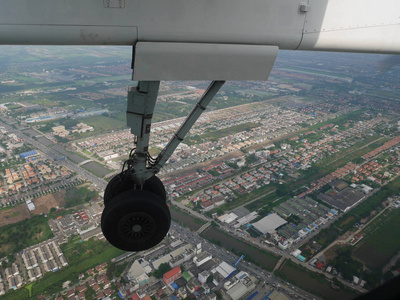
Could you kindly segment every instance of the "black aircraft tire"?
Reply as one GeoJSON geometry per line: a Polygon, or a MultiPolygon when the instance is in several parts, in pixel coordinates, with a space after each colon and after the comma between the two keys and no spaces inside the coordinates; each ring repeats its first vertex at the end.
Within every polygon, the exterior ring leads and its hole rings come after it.
{"type": "Polygon", "coordinates": [[[104,209],[101,220],[101,225],[103,233],[107,240],[114,246],[122,250],[129,251],[140,251],[148,249],[160,243],[168,232],[171,224],[171,218],[169,210],[165,202],[157,195],[148,191],[142,190],[129,190],[114,197],[104,209]]]}
{"type": "MultiPolygon", "coordinates": [[[[104,204],[107,205],[108,201],[112,198],[119,194],[134,188],[134,183],[129,177],[124,174],[118,174],[110,180],[105,190],[104,195],[104,204]]],[[[166,192],[163,183],[157,176],[153,176],[144,182],[143,189],[144,190],[151,192],[157,195],[162,198],[165,203],[166,199],[166,192]]]]}

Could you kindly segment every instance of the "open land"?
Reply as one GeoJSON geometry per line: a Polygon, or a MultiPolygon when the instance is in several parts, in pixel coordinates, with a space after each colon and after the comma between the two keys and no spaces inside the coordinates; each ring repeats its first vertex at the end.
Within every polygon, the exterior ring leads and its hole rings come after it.
{"type": "Polygon", "coordinates": [[[371,226],[370,232],[367,233],[363,240],[354,252],[354,256],[362,261],[367,265],[376,268],[382,268],[390,259],[393,256],[400,250],[400,246],[397,240],[400,234],[400,210],[397,209],[391,212],[381,220],[376,220],[376,223],[371,226]]]}
{"type": "Polygon", "coordinates": [[[32,213],[38,215],[44,213],[49,213],[51,208],[60,208],[64,207],[66,203],[65,196],[65,190],[57,192],[50,194],[48,194],[38,198],[33,199],[32,201],[34,204],[36,208],[32,213]]]}

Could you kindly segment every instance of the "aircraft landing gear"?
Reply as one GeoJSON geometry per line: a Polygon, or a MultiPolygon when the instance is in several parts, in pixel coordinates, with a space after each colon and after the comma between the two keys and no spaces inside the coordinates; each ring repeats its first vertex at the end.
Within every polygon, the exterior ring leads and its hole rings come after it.
{"type": "MultiPolygon", "coordinates": [[[[134,179],[130,178],[128,174],[120,173],[111,179],[106,188],[104,194],[104,204],[106,205],[111,199],[119,194],[132,189],[136,189],[136,185],[134,179]]],[[[141,189],[151,192],[155,194],[161,198],[166,203],[166,192],[163,184],[161,180],[157,176],[153,176],[146,180],[143,185],[141,189]]]]}
{"type": "Polygon", "coordinates": [[[213,81],[208,89],[170,141],[155,159],[150,156],[148,152],[151,122],[160,82],[156,81],[140,81],[135,89],[130,90],[128,94],[127,123],[131,128],[131,133],[136,136],[135,147],[131,152],[128,159],[124,164],[123,171],[112,179],[107,186],[104,195],[104,202],[105,206],[101,220],[101,227],[104,235],[109,242],[116,247],[126,251],[139,251],[148,249],[160,243],[169,231],[171,220],[170,212],[166,204],[166,192],[161,180],[155,176],[161,169],[215,95],[222,86],[225,81],[213,81]]]}
{"type": "Polygon", "coordinates": [[[152,247],[158,244],[162,240],[169,230],[171,221],[170,213],[166,203],[166,194],[164,186],[160,179],[154,176],[145,181],[141,189],[135,183],[126,173],[120,173],[113,178],[107,186],[104,195],[104,200],[105,208],[101,220],[101,226],[104,235],[109,242],[116,247],[126,251],[141,251],[152,247]]]}
{"type": "Polygon", "coordinates": [[[148,249],[160,243],[168,232],[170,227],[171,219],[170,213],[165,201],[158,195],[147,190],[141,190],[130,189],[118,194],[107,201],[101,220],[101,225],[103,233],[106,238],[113,246],[126,251],[140,251],[148,249]]]}

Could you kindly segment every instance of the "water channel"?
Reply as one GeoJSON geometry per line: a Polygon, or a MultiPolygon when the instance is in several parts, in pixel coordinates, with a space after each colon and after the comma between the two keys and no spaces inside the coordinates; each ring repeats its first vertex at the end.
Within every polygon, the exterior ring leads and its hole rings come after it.
{"type": "MultiPolygon", "coordinates": [[[[212,241],[219,241],[222,246],[226,249],[235,253],[239,253],[244,254],[247,260],[251,261],[261,266],[266,269],[271,271],[278,261],[278,257],[247,244],[247,243],[237,239],[215,228],[210,227],[201,235],[212,241]]],[[[194,231],[200,228],[202,224],[196,222],[194,218],[188,215],[178,211],[171,209],[172,219],[177,222],[189,228],[194,231]]]]}
{"type": "MultiPolygon", "coordinates": [[[[210,226],[206,231],[202,233],[202,236],[207,238],[210,241],[219,241],[222,247],[230,251],[232,251],[237,254],[239,253],[245,255],[245,259],[270,271],[272,270],[278,261],[279,257],[250,245],[246,242],[237,239],[220,230],[210,226]]],[[[318,278],[313,278],[309,272],[305,272],[295,268],[285,265],[282,272],[294,282],[298,282],[301,286],[322,296],[327,299],[349,299],[355,296],[355,294],[345,290],[336,291],[332,290],[326,280],[321,282],[318,278]]],[[[197,221],[194,218],[187,214],[171,208],[171,216],[174,221],[194,231],[198,230],[203,224],[197,221]]]]}

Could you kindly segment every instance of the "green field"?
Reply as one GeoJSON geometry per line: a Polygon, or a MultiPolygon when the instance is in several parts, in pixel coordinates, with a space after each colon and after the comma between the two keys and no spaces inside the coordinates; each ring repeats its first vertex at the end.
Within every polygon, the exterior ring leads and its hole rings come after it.
{"type": "Polygon", "coordinates": [[[0,240],[1,246],[0,257],[4,257],[8,254],[17,252],[25,248],[38,243],[54,237],[48,224],[48,219],[43,215],[37,215],[30,218],[17,223],[4,226],[0,228],[0,240]]]}
{"type": "Polygon", "coordinates": [[[82,167],[92,173],[101,178],[110,173],[110,170],[109,170],[101,164],[95,161],[93,161],[86,164],[82,165],[82,167]]]}
{"type": "Polygon", "coordinates": [[[66,197],[65,195],[66,201],[65,208],[68,208],[76,206],[82,204],[86,203],[98,197],[98,193],[95,191],[91,191],[88,189],[88,185],[83,185],[76,187],[72,187],[67,190],[66,197]]]}
{"type": "Polygon", "coordinates": [[[126,123],[112,118],[100,115],[101,116],[97,116],[86,118],[84,118],[80,119],[80,121],[89,125],[90,126],[94,127],[94,132],[98,134],[99,133],[105,133],[114,130],[114,131],[127,128],[126,123]]]}
{"type": "Polygon", "coordinates": [[[379,268],[383,267],[391,258],[393,256],[400,251],[400,246],[398,242],[398,238],[400,235],[400,208],[389,213],[387,217],[383,217],[376,220],[366,229],[364,239],[360,243],[360,244],[353,254],[355,257],[363,261],[367,266],[379,268]]]}

